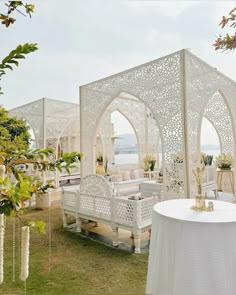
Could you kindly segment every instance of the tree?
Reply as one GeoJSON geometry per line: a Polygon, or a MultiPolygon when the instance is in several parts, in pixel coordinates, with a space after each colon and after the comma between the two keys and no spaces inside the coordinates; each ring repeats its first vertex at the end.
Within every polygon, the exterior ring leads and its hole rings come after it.
{"type": "MultiPolygon", "coordinates": [[[[4,249],[5,216],[16,216],[21,220],[19,213],[22,202],[31,198],[34,193],[38,194],[43,193],[49,188],[52,187],[52,183],[45,183],[44,180],[27,175],[27,166],[31,165],[34,171],[53,171],[57,169],[62,170],[63,167],[69,172],[71,165],[75,162],[79,161],[82,155],[78,152],[68,153],[62,155],[58,160],[52,149],[41,149],[29,150],[29,137],[28,129],[25,122],[16,118],[10,118],[6,110],[0,106],[0,285],[3,281],[4,267],[3,268],[4,260],[3,255],[4,249]],[[26,169],[24,170],[20,169],[23,164],[26,169]]],[[[19,60],[25,58],[26,54],[33,52],[38,49],[36,43],[31,44],[27,43],[23,45],[19,45],[4,58],[0,64],[0,82],[2,76],[6,74],[7,69],[13,70],[13,65],[18,66],[19,60]]],[[[7,14],[0,13],[0,19],[2,24],[8,27],[16,21],[11,15],[15,11],[21,14],[26,15],[19,9],[23,8],[29,17],[35,8],[32,4],[28,4],[22,1],[9,1],[5,4],[7,8],[7,14]]],[[[21,264],[20,279],[25,282],[29,273],[29,225],[22,227],[21,242],[21,264]]],[[[31,226],[38,232],[43,232],[45,225],[41,220],[37,222],[31,222],[31,226]]],[[[0,94],[2,94],[1,89],[0,85],[0,94]]]]}
{"type": "Polygon", "coordinates": [[[26,123],[22,120],[15,117],[9,117],[7,111],[1,107],[0,110],[0,188],[0,214],[3,213],[6,215],[17,214],[21,202],[31,198],[33,193],[42,194],[49,188],[55,185],[52,183],[44,183],[43,180],[27,175],[27,167],[31,164],[33,171],[54,171],[58,169],[61,171],[64,167],[69,173],[71,165],[80,160],[82,154],[78,152],[66,153],[62,154],[57,160],[53,150],[49,148],[45,149],[29,149],[29,143],[30,137],[26,123]],[[20,169],[23,164],[26,169],[24,170],[20,169]]]}
{"type": "MultiPolygon", "coordinates": [[[[220,49],[226,51],[230,50],[234,50],[236,47],[236,32],[232,35],[228,34],[228,33],[224,36],[219,36],[213,45],[215,48],[215,50],[219,50],[220,49]]],[[[230,25],[231,28],[236,28],[236,17],[235,10],[236,12],[236,7],[230,11],[228,17],[223,16],[221,21],[219,25],[220,25],[222,29],[227,25],[230,25]]]]}
{"type": "MultiPolygon", "coordinates": [[[[13,70],[13,64],[17,66],[19,65],[19,61],[20,59],[24,59],[26,54],[28,54],[37,50],[38,48],[36,43],[32,43],[32,44],[27,43],[23,45],[18,45],[15,49],[10,52],[9,55],[4,58],[0,64],[0,80],[1,82],[1,77],[6,74],[6,70],[8,69],[13,70]]],[[[5,13],[0,13],[0,16],[1,24],[5,25],[5,27],[8,27],[16,21],[16,19],[12,17],[13,13],[16,12],[24,16],[31,16],[34,11],[34,5],[23,1],[9,1],[4,3],[7,10],[5,13]]],[[[1,84],[0,87],[0,95],[3,94],[1,90],[1,84]]]]}
{"type": "Polygon", "coordinates": [[[12,150],[23,149],[27,149],[29,148],[30,138],[29,129],[26,125],[24,121],[22,119],[18,119],[15,117],[9,117],[7,112],[4,108],[0,106],[0,153],[8,148],[11,148],[12,150]]]}
{"type": "Polygon", "coordinates": [[[34,5],[23,1],[9,1],[4,3],[7,8],[7,12],[5,13],[0,13],[0,17],[1,23],[7,27],[8,27],[16,21],[16,19],[12,17],[12,15],[15,11],[21,14],[22,15],[27,16],[27,15],[31,17],[31,16],[34,11],[34,5]],[[23,8],[23,12],[22,10],[23,8]]]}
{"type": "MultiPolygon", "coordinates": [[[[2,78],[1,77],[6,74],[6,70],[8,69],[13,70],[13,66],[11,65],[15,65],[18,66],[19,64],[18,60],[26,58],[25,57],[25,55],[33,52],[37,50],[38,50],[37,43],[30,43],[32,44],[27,43],[23,45],[18,45],[15,49],[10,52],[8,56],[7,56],[1,61],[0,66],[0,82],[2,78]]],[[[4,93],[1,92],[1,85],[0,88],[0,95],[4,93]]]]}

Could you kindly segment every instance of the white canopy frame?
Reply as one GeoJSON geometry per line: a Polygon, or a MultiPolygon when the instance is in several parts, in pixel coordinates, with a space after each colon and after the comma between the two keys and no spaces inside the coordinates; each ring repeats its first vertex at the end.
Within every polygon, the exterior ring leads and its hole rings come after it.
{"type": "Polygon", "coordinates": [[[236,83],[222,74],[185,49],[169,55],[106,78],[91,83],[80,87],[81,150],[85,155],[82,161],[82,177],[94,172],[94,143],[97,127],[105,111],[118,96],[123,93],[128,93],[143,103],[151,112],[158,128],[162,145],[164,184],[165,191],[178,192],[181,186],[188,197],[193,194],[192,183],[192,167],[197,164],[192,160],[192,156],[200,153],[200,135],[203,115],[210,119],[220,136],[221,152],[232,152],[236,157],[235,150],[236,92],[236,83]],[[217,111],[213,110],[217,104],[217,111]]]}

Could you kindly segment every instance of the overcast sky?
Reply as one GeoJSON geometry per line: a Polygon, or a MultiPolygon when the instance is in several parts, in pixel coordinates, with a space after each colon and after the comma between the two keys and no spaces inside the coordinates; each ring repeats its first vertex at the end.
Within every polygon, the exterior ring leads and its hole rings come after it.
{"type": "MultiPolygon", "coordinates": [[[[218,25],[222,16],[227,14],[235,5],[235,1],[226,0],[222,1],[213,0],[209,1],[162,1],[90,0],[73,0],[67,1],[57,0],[29,1],[35,4],[35,13],[31,19],[18,15],[16,23],[8,29],[0,26],[1,44],[1,58],[18,45],[27,42],[37,42],[39,46],[39,51],[32,54],[22,61],[20,67],[4,76],[2,83],[4,94],[0,99],[3,106],[9,109],[43,97],[79,102],[79,86],[87,83],[163,56],[175,51],[185,48],[190,48],[193,53],[236,81],[236,53],[227,53],[215,52],[212,45],[219,33],[224,33],[218,25]]],[[[1,11],[2,13],[4,1],[0,0],[1,11]]]]}

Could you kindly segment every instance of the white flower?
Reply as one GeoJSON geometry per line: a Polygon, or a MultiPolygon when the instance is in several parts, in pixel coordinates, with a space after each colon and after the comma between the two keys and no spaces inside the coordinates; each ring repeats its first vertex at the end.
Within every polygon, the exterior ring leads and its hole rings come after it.
{"type": "Polygon", "coordinates": [[[217,157],[216,156],[215,162],[218,168],[231,168],[231,167],[234,163],[234,159],[232,155],[230,153],[226,154],[222,153],[222,154],[217,157]]]}

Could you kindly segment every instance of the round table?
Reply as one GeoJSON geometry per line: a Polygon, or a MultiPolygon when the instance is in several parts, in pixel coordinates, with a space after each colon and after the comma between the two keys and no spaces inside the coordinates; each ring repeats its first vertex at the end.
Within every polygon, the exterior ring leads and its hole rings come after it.
{"type": "Polygon", "coordinates": [[[162,202],[155,205],[153,212],[150,247],[146,290],[146,294],[159,295],[236,295],[236,204],[219,201],[213,201],[214,205],[214,212],[196,211],[190,209],[194,203],[194,199],[180,199],[162,202]]]}

